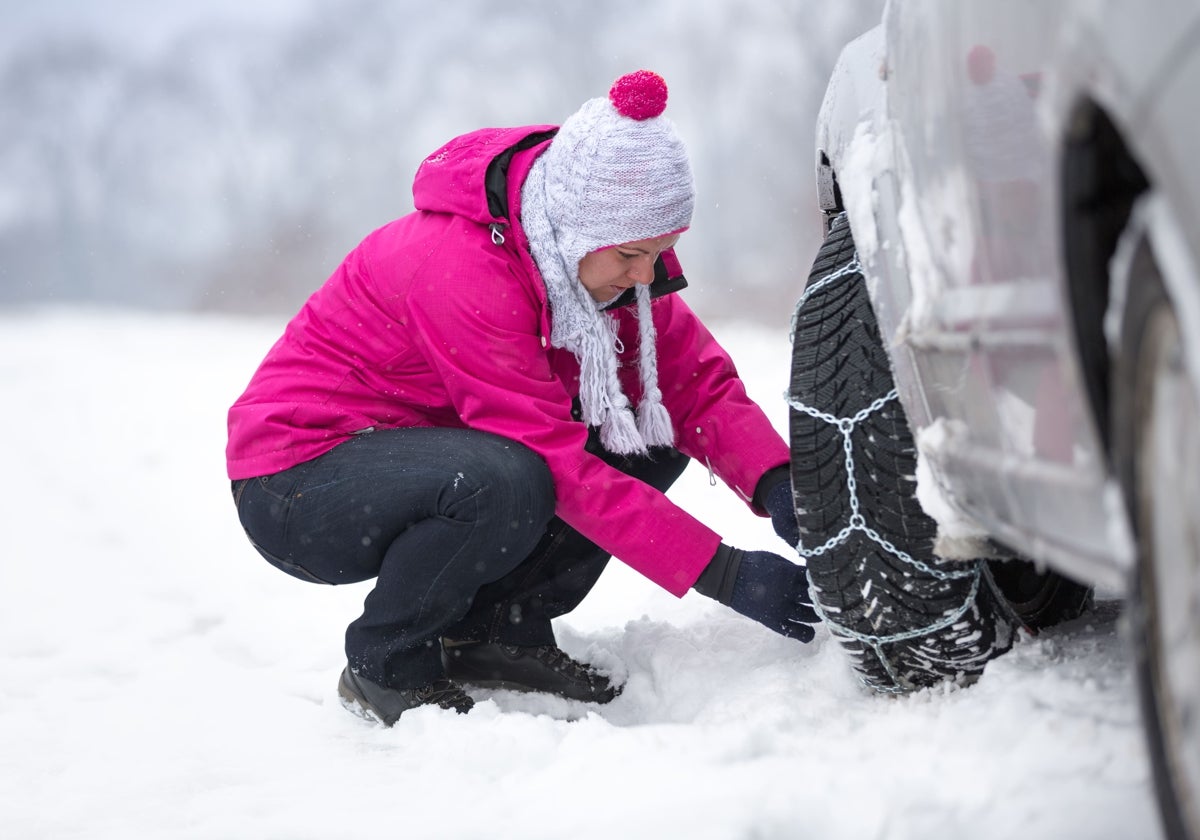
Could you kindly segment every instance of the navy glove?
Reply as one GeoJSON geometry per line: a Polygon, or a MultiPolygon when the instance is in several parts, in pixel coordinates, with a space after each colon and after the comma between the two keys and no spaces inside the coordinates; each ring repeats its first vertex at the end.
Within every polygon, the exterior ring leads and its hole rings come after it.
{"type": "Polygon", "coordinates": [[[783,635],[804,642],[810,642],[815,636],[814,625],[820,621],[810,598],[805,569],[769,552],[759,551],[744,551],[721,544],[713,558],[693,586],[696,591],[717,601],[783,635]]]}
{"type": "Polygon", "coordinates": [[[764,493],[760,505],[769,513],[775,533],[795,550],[798,546],[800,538],[789,474],[784,469],[781,479],[775,469],[768,473],[760,481],[764,493]],[[776,479],[774,483],[767,484],[772,478],[776,479]]]}

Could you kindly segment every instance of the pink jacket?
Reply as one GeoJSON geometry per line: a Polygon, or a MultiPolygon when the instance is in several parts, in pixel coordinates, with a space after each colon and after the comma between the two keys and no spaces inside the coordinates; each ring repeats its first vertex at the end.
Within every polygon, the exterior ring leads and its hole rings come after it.
{"type": "MultiPolygon", "coordinates": [[[[288,325],[228,414],[227,466],[231,480],[271,474],[319,456],[362,430],[401,427],[471,427],[519,441],[544,457],[555,482],[558,516],[591,540],[678,597],[685,593],[714,554],[720,537],[648,485],[618,471],[584,450],[587,428],[570,415],[580,367],[570,353],[549,346],[550,311],[545,290],[518,223],[521,182],[548,140],[530,135],[552,129],[551,125],[516,129],[484,129],[453,140],[421,163],[414,184],[415,211],[375,231],[356,247],[288,325]],[[506,177],[492,161],[526,137],[537,144],[511,153],[506,177]]],[[[678,450],[706,465],[748,502],[762,473],[789,460],[788,448],[759,407],[749,399],[730,358],[677,294],[667,294],[654,300],[660,386],[675,427],[678,450]]],[[[631,307],[619,311],[623,387],[635,404],[638,400],[636,319],[631,307]]],[[[663,254],[668,272],[682,277],[674,254],[663,254]]]]}

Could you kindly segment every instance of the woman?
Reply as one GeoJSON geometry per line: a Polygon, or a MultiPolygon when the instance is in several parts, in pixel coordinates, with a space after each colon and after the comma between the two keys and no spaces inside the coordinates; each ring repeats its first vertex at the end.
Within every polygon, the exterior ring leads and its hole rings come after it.
{"type": "Polygon", "coordinates": [[[584,701],[607,702],[619,691],[605,676],[556,647],[550,620],[578,606],[613,554],[678,597],[692,588],[785,635],[807,642],[815,622],[803,569],[768,552],[740,552],[663,495],[691,458],[701,459],[792,545],[799,542],[787,472],[788,449],[758,406],[749,399],[729,357],[675,293],[686,284],[672,248],[690,224],[694,199],[690,165],[683,144],[663,112],[668,91],[660,76],[641,70],[618,79],[607,98],[592,99],[561,125],[481,130],[453,140],[422,162],[413,185],[416,211],[368,235],[291,321],[229,413],[228,469],[241,522],[255,547],[270,563],[303,580],[333,584],[377,579],[360,616],[346,630],[347,663],[338,690],[348,707],[391,725],[407,709],[429,703],[466,713],[473,703],[462,684],[545,691],[584,701]]]}

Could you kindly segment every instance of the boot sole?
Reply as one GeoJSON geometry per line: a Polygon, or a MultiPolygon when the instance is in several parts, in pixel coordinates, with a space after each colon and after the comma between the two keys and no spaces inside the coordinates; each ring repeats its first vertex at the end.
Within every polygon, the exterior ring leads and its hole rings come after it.
{"type": "Polygon", "coordinates": [[[590,698],[575,697],[550,690],[532,687],[524,684],[501,680],[474,679],[466,677],[457,676],[455,678],[465,685],[487,689],[506,690],[530,694],[545,694],[572,701],[589,703],[606,704],[621,693],[616,689],[612,695],[605,699],[596,697],[590,698]]]}
{"type": "Polygon", "coordinates": [[[343,708],[358,717],[368,722],[384,727],[389,727],[392,725],[387,723],[377,710],[362,698],[357,695],[347,686],[343,677],[339,679],[338,692],[343,708]]]}

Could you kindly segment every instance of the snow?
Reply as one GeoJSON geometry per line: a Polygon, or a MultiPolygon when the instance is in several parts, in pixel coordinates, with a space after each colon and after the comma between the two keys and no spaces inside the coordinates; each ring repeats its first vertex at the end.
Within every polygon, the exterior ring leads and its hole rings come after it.
{"type": "Polygon", "coordinates": [[[917,469],[917,498],[922,510],[936,522],[938,527],[935,549],[939,557],[968,559],[983,556],[991,556],[986,533],[981,527],[949,501],[934,473],[933,462],[937,461],[939,452],[953,447],[955,439],[963,439],[966,431],[960,422],[940,418],[917,432],[915,440],[918,452],[917,469]]]}
{"type": "MultiPolygon", "coordinates": [[[[974,838],[1153,838],[1159,835],[1118,602],[1102,599],[1095,613],[1034,639],[1024,638],[971,688],[929,690],[904,698],[873,697],[858,685],[837,643],[822,629],[809,646],[779,637],[693,593],[678,601],[615,562],[586,602],[557,626],[562,646],[626,678],[625,693],[606,707],[507,693],[486,694],[468,716],[428,708],[406,714],[392,730],[370,725],[342,709],[335,694],[344,625],[356,615],[368,585],[330,588],[307,585],[277,572],[255,555],[238,528],[223,471],[224,413],[282,326],[275,320],[49,310],[0,313],[4,540],[0,592],[0,838],[321,838],[349,836],[584,838],[974,838]]],[[[715,324],[755,394],[785,429],[786,316],[778,329],[715,324]]],[[[787,549],[723,487],[710,488],[705,470],[693,465],[671,495],[739,546],[787,549]]]]}

